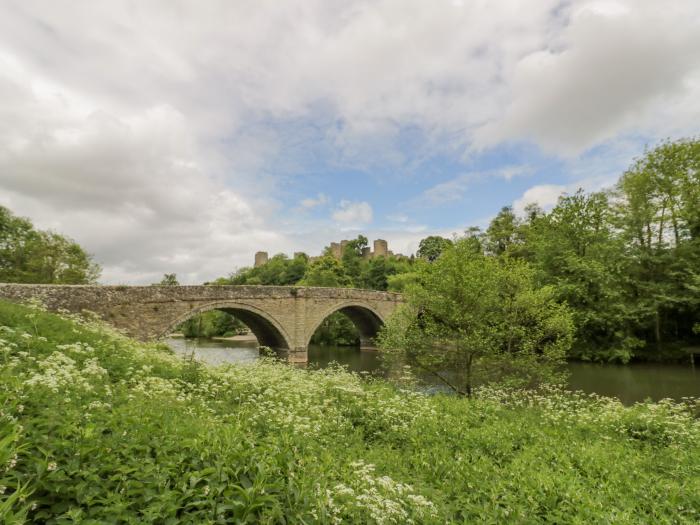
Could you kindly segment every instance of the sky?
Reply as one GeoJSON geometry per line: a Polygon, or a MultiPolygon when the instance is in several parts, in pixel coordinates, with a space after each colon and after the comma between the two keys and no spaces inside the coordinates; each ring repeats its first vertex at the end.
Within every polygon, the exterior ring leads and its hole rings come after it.
{"type": "Polygon", "coordinates": [[[700,3],[696,0],[563,1],[537,0],[434,0],[66,1],[0,0],[0,204],[33,220],[36,226],[66,234],[81,244],[103,268],[101,283],[146,284],[159,281],[163,273],[176,273],[181,283],[202,283],[252,264],[255,251],[317,254],[332,241],[364,235],[387,240],[393,251],[410,254],[427,235],[457,236],[470,226],[484,226],[505,205],[520,211],[531,201],[550,208],[562,193],[610,187],[636,157],[661,140],[697,136],[700,131],[700,3]]]}

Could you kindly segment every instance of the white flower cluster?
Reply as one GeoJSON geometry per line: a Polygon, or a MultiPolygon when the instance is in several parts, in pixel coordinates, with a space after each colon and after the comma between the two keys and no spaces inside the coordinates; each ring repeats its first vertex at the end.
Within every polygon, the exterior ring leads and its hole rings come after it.
{"type": "Polygon", "coordinates": [[[540,409],[543,418],[549,423],[556,425],[569,425],[588,426],[606,429],[611,432],[629,438],[652,442],[659,445],[680,446],[700,440],[700,420],[693,416],[700,408],[700,399],[686,398],[680,404],[668,398],[652,403],[637,403],[631,406],[624,406],[619,400],[594,394],[586,394],[582,392],[570,392],[554,386],[549,386],[536,391],[520,390],[501,390],[494,388],[483,388],[478,391],[480,400],[495,401],[510,407],[535,407],[540,409]]]}
{"type": "Polygon", "coordinates": [[[97,358],[91,358],[86,360],[81,367],[70,357],[61,352],[54,352],[45,359],[37,360],[37,370],[31,370],[24,381],[24,385],[28,387],[44,387],[55,393],[66,389],[79,390],[86,392],[93,391],[95,383],[102,383],[107,374],[106,370],[100,366],[97,358]]]}
{"type": "Polygon", "coordinates": [[[332,490],[328,489],[325,492],[324,503],[330,515],[332,523],[337,524],[359,520],[368,524],[367,517],[375,524],[380,525],[419,523],[437,516],[435,505],[424,497],[415,493],[410,485],[398,482],[387,476],[375,476],[375,466],[359,460],[350,464],[353,472],[349,483],[337,484],[332,490]]]}

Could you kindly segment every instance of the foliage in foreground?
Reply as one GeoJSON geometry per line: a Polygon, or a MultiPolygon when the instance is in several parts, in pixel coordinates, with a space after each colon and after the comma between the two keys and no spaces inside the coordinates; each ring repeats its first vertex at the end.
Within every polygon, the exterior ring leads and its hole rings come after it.
{"type": "Polygon", "coordinates": [[[536,287],[533,269],[523,261],[511,259],[500,260],[485,256],[476,249],[473,239],[462,239],[451,245],[432,263],[418,265],[416,284],[408,287],[404,295],[406,302],[388,321],[379,334],[385,360],[405,363],[439,379],[457,393],[470,396],[475,386],[497,382],[520,388],[532,388],[544,383],[561,382],[566,353],[571,345],[574,329],[569,309],[556,301],[553,287],[536,287]]]}
{"type": "Polygon", "coordinates": [[[553,391],[541,393],[482,391],[477,399],[424,395],[395,389],[383,381],[368,381],[338,369],[308,371],[265,360],[251,366],[210,367],[176,357],[162,346],[140,344],[115,334],[97,323],[76,321],[0,301],[0,512],[5,523],[198,523],[697,523],[700,516],[700,426],[692,413],[699,405],[641,404],[627,408],[612,400],[553,391]]]}

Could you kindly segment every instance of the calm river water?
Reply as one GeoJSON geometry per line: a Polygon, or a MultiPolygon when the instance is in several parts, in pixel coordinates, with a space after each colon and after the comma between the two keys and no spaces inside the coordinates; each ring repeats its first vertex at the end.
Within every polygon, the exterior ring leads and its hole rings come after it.
{"type": "MultiPolygon", "coordinates": [[[[656,400],[667,397],[678,399],[685,396],[700,397],[700,365],[694,369],[689,365],[654,364],[604,365],[585,363],[569,363],[570,374],[569,385],[572,389],[609,396],[617,397],[626,405],[649,398],[656,400]]],[[[243,363],[255,361],[259,356],[257,342],[221,340],[169,338],[167,342],[175,352],[188,355],[194,352],[195,356],[205,362],[215,365],[226,363],[243,363]]],[[[362,352],[356,347],[313,346],[309,347],[309,366],[325,367],[333,361],[347,366],[352,371],[378,372],[380,367],[379,355],[375,352],[362,352]]]]}

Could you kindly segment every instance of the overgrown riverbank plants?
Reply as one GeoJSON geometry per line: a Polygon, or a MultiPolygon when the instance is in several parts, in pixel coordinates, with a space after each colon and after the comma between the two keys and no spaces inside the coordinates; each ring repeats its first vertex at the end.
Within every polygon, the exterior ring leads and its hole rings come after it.
{"type": "Polygon", "coordinates": [[[643,403],[628,408],[611,399],[569,394],[557,389],[535,392],[495,389],[483,390],[476,399],[402,391],[380,380],[368,381],[340,369],[306,370],[267,360],[252,365],[212,368],[174,355],[162,345],[138,343],[122,337],[101,324],[48,314],[40,310],[0,302],[0,523],[255,523],[282,524],[607,523],[697,523],[700,513],[700,425],[693,415],[698,403],[643,403]]]}

